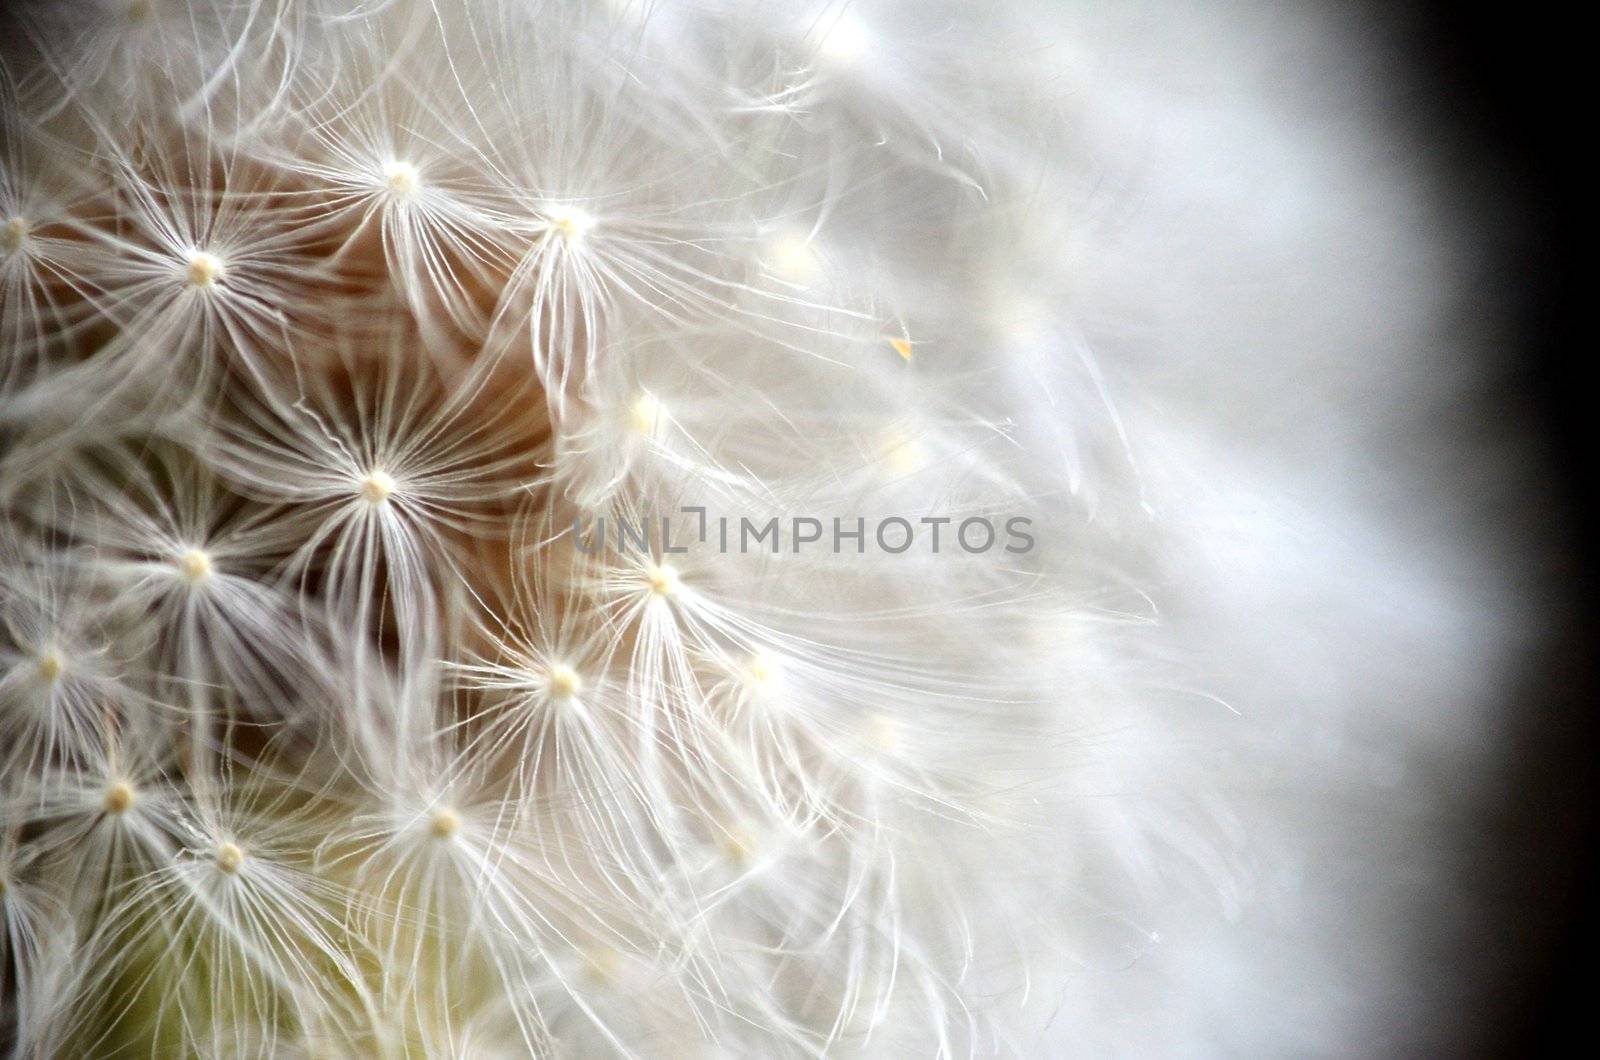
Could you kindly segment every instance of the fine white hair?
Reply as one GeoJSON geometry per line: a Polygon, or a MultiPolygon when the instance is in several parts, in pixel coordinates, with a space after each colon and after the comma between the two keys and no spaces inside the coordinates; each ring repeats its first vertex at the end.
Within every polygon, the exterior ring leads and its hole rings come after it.
{"type": "Polygon", "coordinates": [[[1393,82],[1352,17],[1232,1],[1211,7],[925,0],[483,0],[18,0],[0,13],[0,1035],[20,1056],[953,1056],[1386,1054],[1427,1039],[1414,1024],[1464,987],[1464,954],[1415,974],[1463,911],[1442,772],[1478,766],[1526,604],[1490,559],[1502,529],[1478,520],[1444,408],[1478,386],[1486,354],[1452,317],[1473,261],[1465,217],[1392,116],[1393,82]]]}

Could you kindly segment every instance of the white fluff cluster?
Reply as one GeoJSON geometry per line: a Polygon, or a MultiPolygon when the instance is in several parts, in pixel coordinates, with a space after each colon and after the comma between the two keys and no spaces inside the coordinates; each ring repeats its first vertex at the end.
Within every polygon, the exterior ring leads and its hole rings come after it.
{"type": "Polygon", "coordinates": [[[1467,703],[1494,662],[1443,581],[1462,558],[1413,550],[1390,496],[1436,497],[1386,455],[1408,446],[1448,258],[1418,234],[1422,217],[1362,98],[1328,99],[1338,34],[1231,6],[1216,16],[1017,4],[598,0],[32,0],[4,13],[0,150],[0,1029],[17,1057],[921,1056],[1291,1052],[1392,1041],[1385,1021],[1429,1000],[1403,964],[1414,936],[1388,923],[1445,892],[1396,889],[1383,853],[1424,831],[1381,805],[1427,810],[1411,757],[1437,748],[1444,705],[1467,703]]]}

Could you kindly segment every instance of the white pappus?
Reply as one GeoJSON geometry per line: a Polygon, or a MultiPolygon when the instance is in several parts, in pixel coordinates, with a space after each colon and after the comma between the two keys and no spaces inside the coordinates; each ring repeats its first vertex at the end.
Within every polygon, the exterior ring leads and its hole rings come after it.
{"type": "Polygon", "coordinates": [[[1460,248],[1425,233],[1441,202],[1387,151],[1381,91],[1357,88],[1338,19],[1229,2],[1212,11],[942,0],[495,0],[461,5],[418,0],[25,0],[0,12],[0,1038],[15,1057],[1269,1055],[1384,1050],[1453,986],[1403,974],[1435,934],[1386,930],[1389,917],[1455,898],[1422,759],[1461,753],[1451,718],[1480,718],[1506,642],[1492,631],[1511,598],[1467,542],[1441,546],[1392,513],[1398,495],[1462,521],[1446,474],[1393,454],[1446,448],[1424,410],[1473,375],[1468,355],[1445,387],[1432,374],[1460,248]],[[1426,870],[1404,880],[1379,851],[1417,842],[1426,870]]]}

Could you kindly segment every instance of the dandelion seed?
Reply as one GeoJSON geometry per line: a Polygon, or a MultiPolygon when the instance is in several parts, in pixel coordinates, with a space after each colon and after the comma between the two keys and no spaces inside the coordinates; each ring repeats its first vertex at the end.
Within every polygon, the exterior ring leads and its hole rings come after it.
{"type": "Polygon", "coordinates": [[[325,601],[341,618],[364,630],[391,618],[398,622],[401,651],[420,650],[435,628],[437,594],[453,587],[457,560],[471,539],[505,533],[501,503],[533,478],[539,440],[526,414],[528,393],[514,385],[450,387],[439,372],[413,359],[417,332],[410,320],[386,318],[377,333],[354,332],[326,352],[325,369],[300,375],[305,395],[291,406],[269,389],[234,388],[237,412],[220,420],[208,451],[213,467],[247,496],[267,504],[289,504],[296,539],[283,567],[287,578],[301,584],[318,569],[325,601]],[[391,355],[375,363],[373,354],[384,351],[391,355]]]}
{"type": "Polygon", "coordinates": [[[103,127],[98,132],[111,159],[112,191],[121,207],[114,224],[83,225],[77,230],[87,238],[71,251],[83,261],[69,274],[73,284],[117,330],[77,372],[65,373],[55,381],[62,389],[84,388],[99,399],[85,414],[93,419],[113,397],[153,392],[170,404],[204,397],[214,374],[233,364],[265,379],[277,377],[286,342],[326,320],[330,299],[305,295],[322,289],[318,276],[327,272],[313,255],[316,227],[287,222],[275,199],[282,179],[237,150],[217,147],[197,128],[176,132],[167,150],[133,151],[123,146],[119,134],[103,127]],[[90,376],[96,383],[88,388],[80,377],[90,376]]]}
{"type": "Polygon", "coordinates": [[[913,355],[913,350],[912,343],[907,339],[900,337],[891,337],[887,340],[893,349],[905,362],[911,362],[913,355]]]}
{"type": "Polygon", "coordinates": [[[142,657],[150,648],[148,628],[136,621],[129,624],[107,604],[107,585],[79,554],[47,548],[20,563],[4,523],[0,519],[0,777],[31,775],[48,764],[79,765],[96,757],[108,730],[125,711],[143,713],[145,698],[131,686],[142,676],[131,672],[130,661],[142,657]]]}
{"type": "Polygon", "coordinates": [[[281,512],[241,499],[202,467],[193,454],[171,445],[135,448],[118,446],[97,450],[92,461],[68,461],[58,477],[92,504],[93,518],[85,521],[79,533],[90,557],[80,563],[108,588],[118,615],[154,638],[156,651],[147,664],[177,683],[180,690],[164,697],[173,705],[208,713],[208,699],[233,696],[253,714],[280,721],[316,683],[308,671],[307,655],[316,649],[318,620],[302,611],[289,590],[266,577],[301,541],[281,524],[281,512]]]}

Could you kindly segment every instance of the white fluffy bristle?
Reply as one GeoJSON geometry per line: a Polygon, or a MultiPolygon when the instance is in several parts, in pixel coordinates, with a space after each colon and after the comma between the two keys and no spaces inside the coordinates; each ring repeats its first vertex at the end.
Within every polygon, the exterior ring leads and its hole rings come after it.
{"type": "Polygon", "coordinates": [[[1454,989],[1411,971],[1453,909],[1448,852],[1426,825],[1497,668],[1499,587],[1444,467],[1440,400],[1466,391],[1472,358],[1443,319],[1473,269],[1441,235],[1450,216],[1377,120],[1382,79],[1353,64],[1341,13],[1089,3],[305,0],[26,1],[0,9],[0,1033],[16,1057],[1119,1056],[1430,1052],[1399,1029],[1454,989]]]}

